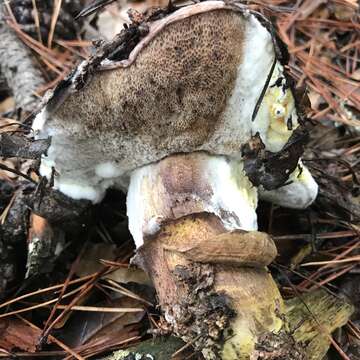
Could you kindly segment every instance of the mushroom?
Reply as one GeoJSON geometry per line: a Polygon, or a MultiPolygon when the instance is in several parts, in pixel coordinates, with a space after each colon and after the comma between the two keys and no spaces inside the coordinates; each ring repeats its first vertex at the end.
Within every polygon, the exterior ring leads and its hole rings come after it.
{"type": "Polygon", "coordinates": [[[262,341],[290,346],[283,319],[284,305],[276,284],[265,267],[276,257],[276,248],[270,236],[257,231],[256,207],[259,197],[286,206],[300,208],[310,205],[317,195],[317,185],[300,159],[304,144],[305,127],[286,68],[287,55],[271,24],[260,14],[237,2],[207,1],[196,4],[151,12],[147,15],[140,16],[111,43],[104,44],[91,59],[81,63],[73,73],[54,90],[33,123],[38,139],[51,137],[51,146],[42,158],[40,171],[43,176],[54,177],[54,187],[69,197],[100,202],[109,186],[127,191],[128,224],[138,249],[133,263],[144,268],[152,278],[169,328],[201,351],[206,359],[248,359],[262,341]]]}

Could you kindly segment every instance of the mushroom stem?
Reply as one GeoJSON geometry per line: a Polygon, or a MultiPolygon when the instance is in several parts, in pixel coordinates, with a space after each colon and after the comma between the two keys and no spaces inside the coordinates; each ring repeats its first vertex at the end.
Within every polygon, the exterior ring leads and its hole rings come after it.
{"type": "Polygon", "coordinates": [[[155,234],[160,228],[162,223],[171,220],[175,220],[187,215],[205,212],[211,213],[219,217],[227,230],[243,229],[248,231],[257,229],[257,217],[256,213],[257,199],[257,190],[250,182],[243,170],[243,161],[233,160],[225,156],[208,155],[204,152],[195,152],[188,154],[181,154],[169,156],[158,162],[136,169],[131,175],[128,193],[127,204],[130,230],[138,247],[142,245],[146,237],[155,234]]]}
{"type": "Polygon", "coordinates": [[[128,198],[128,211],[130,228],[139,247],[134,262],[150,274],[158,294],[160,304],[171,330],[202,352],[206,359],[249,359],[261,337],[270,337],[282,329],[283,302],[276,285],[266,268],[276,255],[276,248],[269,235],[255,231],[249,232],[240,229],[256,230],[256,193],[243,173],[241,161],[234,161],[218,156],[210,156],[204,153],[169,156],[159,162],[137,170],[131,176],[128,198]],[[230,190],[232,198],[225,196],[230,190]]]}

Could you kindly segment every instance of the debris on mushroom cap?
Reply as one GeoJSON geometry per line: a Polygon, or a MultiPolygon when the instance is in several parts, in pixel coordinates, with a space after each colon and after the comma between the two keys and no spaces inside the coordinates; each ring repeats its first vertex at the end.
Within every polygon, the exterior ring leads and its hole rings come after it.
{"type": "MultiPolygon", "coordinates": [[[[50,177],[55,168],[55,187],[72,198],[100,201],[108,187],[115,186],[126,188],[128,175],[135,169],[159,160],[171,154],[182,152],[206,151],[214,155],[224,155],[234,159],[241,159],[241,149],[253,136],[258,135],[266,151],[276,154],[286,145],[294,132],[301,127],[301,120],[297,110],[290,82],[284,68],[285,58],[280,49],[281,45],[268,21],[259,14],[236,2],[207,1],[183,7],[171,13],[164,12],[144,19],[143,23],[131,25],[122,35],[123,43],[117,38],[113,41],[118,46],[112,49],[109,43],[99,49],[95,57],[82,63],[72,75],[55,89],[53,95],[34,121],[34,129],[38,131],[38,138],[52,137],[52,142],[47,155],[43,157],[40,170],[42,175],[50,177]]],[[[295,151],[285,178],[276,182],[277,186],[283,185],[294,170],[301,154],[295,151]]]]}
{"type": "Polygon", "coordinates": [[[296,169],[289,177],[287,184],[275,190],[266,190],[262,187],[259,188],[259,198],[285,207],[297,209],[302,209],[308,207],[316,198],[318,191],[318,186],[314,179],[307,168],[300,161],[296,169]]]}

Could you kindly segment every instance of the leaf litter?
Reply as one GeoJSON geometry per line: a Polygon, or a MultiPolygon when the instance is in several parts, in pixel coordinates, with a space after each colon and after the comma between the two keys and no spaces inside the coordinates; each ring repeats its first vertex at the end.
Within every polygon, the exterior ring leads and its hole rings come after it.
{"type": "MultiPolygon", "coordinates": [[[[314,126],[304,161],[311,170],[320,186],[320,192],[317,200],[308,210],[298,211],[275,207],[265,203],[260,208],[260,228],[272,234],[276,240],[280,256],[271,268],[284,297],[290,298],[317,288],[322,288],[343,297],[357,298],[359,293],[360,215],[360,112],[360,55],[359,6],[355,0],[303,0],[299,1],[261,0],[245,2],[272,18],[291,55],[289,70],[299,87],[306,86],[312,106],[308,114],[314,126]]],[[[55,271],[34,272],[34,276],[23,283],[24,265],[18,265],[19,269],[0,306],[0,357],[40,355],[44,356],[81,359],[100,354],[116,348],[123,348],[147,338],[146,329],[158,326],[160,316],[152,305],[156,303],[153,292],[149,297],[148,281],[144,275],[135,273],[132,280],[141,285],[125,284],[129,274],[127,267],[134,250],[126,225],[124,198],[121,194],[116,194],[117,203],[109,197],[96,209],[98,222],[91,225],[86,224],[84,231],[66,231],[66,245],[57,256],[39,263],[38,267],[55,264],[55,271]],[[107,257],[100,253],[89,261],[88,255],[73,256],[81,250],[85,238],[91,250],[103,248],[110,254],[116,248],[116,256],[107,257]]],[[[91,52],[91,39],[101,36],[96,28],[96,14],[91,21],[80,22],[72,37],[64,36],[56,25],[65,19],[65,2],[59,0],[50,12],[50,26],[41,28],[39,9],[34,8],[35,15],[30,27],[24,26],[13,7],[9,6],[8,24],[32,51],[47,79],[47,85],[37,90],[39,96],[62,80],[79,60],[88,57],[91,52]]],[[[36,183],[39,179],[31,168],[27,175],[22,171],[23,161],[13,157],[2,159],[0,173],[0,200],[2,224],[6,224],[15,193],[24,182],[23,173],[36,183]]],[[[334,334],[332,352],[337,352],[341,359],[355,359],[360,347],[360,311],[357,303],[357,312],[340,334],[334,334]]],[[[11,93],[2,90],[0,100],[0,134],[32,136],[22,123],[27,117],[17,114],[11,93]]],[[[112,4],[102,12],[123,12],[129,5],[112,4]]],[[[140,2],[143,8],[159,4],[152,1],[140,2]]],[[[22,248],[23,258],[28,256],[28,250],[22,248]]],[[[39,229],[38,237],[46,236],[39,229]]],[[[51,231],[56,233],[61,230],[54,227],[51,231]]]]}

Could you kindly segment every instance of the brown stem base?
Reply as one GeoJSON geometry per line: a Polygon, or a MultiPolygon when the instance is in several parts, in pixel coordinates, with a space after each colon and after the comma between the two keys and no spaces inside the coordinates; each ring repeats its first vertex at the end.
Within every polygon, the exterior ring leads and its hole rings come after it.
{"type": "MultiPolygon", "coordinates": [[[[265,267],[246,267],[232,264],[206,263],[194,262],[181,252],[182,249],[192,247],[201,240],[203,246],[216,244],[214,237],[223,237],[227,233],[218,217],[207,213],[200,213],[169,222],[151,239],[139,249],[135,261],[149,273],[157,290],[160,304],[173,331],[187,342],[192,342],[195,348],[201,350],[206,359],[248,359],[255,348],[258,336],[278,332],[282,327],[283,302],[276,285],[265,267]]],[[[233,250],[237,252],[237,245],[242,241],[233,241],[233,250]]],[[[222,247],[226,241],[217,243],[217,248],[222,247]]],[[[239,240],[245,234],[239,233],[239,240]]],[[[226,252],[232,249],[222,249],[226,252]]]]}
{"type": "MultiPolygon", "coordinates": [[[[276,257],[276,248],[269,235],[255,231],[256,225],[256,192],[244,175],[241,163],[202,153],[174,155],[134,171],[131,177],[128,196],[129,227],[139,248],[134,262],[143,268],[152,278],[169,329],[200,351],[206,359],[238,360],[267,359],[301,360],[309,358],[316,360],[301,342],[288,329],[294,328],[290,311],[287,315],[291,323],[288,327],[284,303],[277,287],[266,267],[276,257]]],[[[314,337],[321,332],[314,331],[314,337]]]]}

